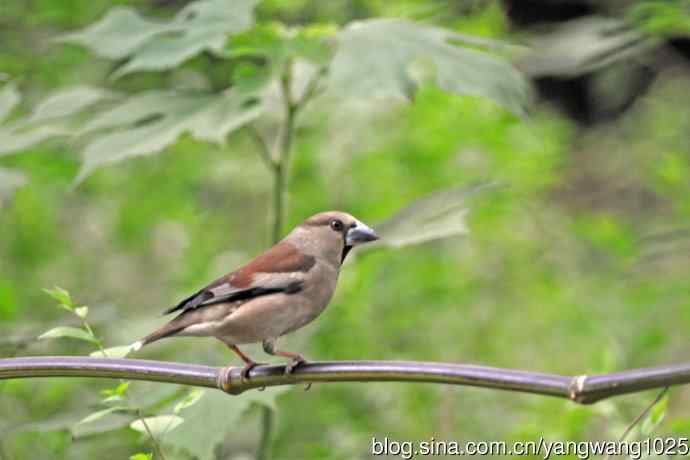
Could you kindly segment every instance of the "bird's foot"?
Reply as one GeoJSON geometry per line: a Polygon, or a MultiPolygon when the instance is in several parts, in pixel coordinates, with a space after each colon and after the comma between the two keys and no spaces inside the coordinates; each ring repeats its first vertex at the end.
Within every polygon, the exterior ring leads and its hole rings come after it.
{"type": "Polygon", "coordinates": [[[291,374],[294,370],[296,368],[300,365],[304,363],[306,363],[306,359],[302,356],[298,355],[292,359],[288,364],[286,364],[284,373],[287,375],[291,374]]]}
{"type": "Polygon", "coordinates": [[[241,380],[242,384],[248,382],[249,378],[249,373],[253,368],[257,366],[266,364],[267,363],[263,363],[251,361],[252,362],[246,362],[240,373],[241,380]]]}

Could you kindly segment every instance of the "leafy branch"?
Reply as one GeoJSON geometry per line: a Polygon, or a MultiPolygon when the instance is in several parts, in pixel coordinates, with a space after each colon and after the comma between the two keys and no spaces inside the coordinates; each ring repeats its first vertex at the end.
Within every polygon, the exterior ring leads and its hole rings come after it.
{"type": "MultiPolygon", "coordinates": [[[[309,81],[303,95],[299,100],[295,100],[292,91],[293,74],[294,70],[292,59],[287,59],[280,80],[280,96],[283,107],[283,119],[277,145],[277,153],[273,155],[268,145],[254,128],[250,132],[257,142],[260,155],[269,168],[273,176],[273,216],[272,239],[273,243],[277,243],[281,237],[287,197],[287,187],[291,148],[295,134],[297,114],[314,94],[319,81],[320,73],[316,73],[309,81]]],[[[264,405],[261,409],[261,427],[262,431],[257,454],[257,460],[268,460],[270,456],[270,447],[275,415],[271,407],[264,405]]]]}
{"type": "MultiPolygon", "coordinates": [[[[642,431],[647,434],[651,434],[652,430],[661,422],[664,417],[668,400],[666,396],[670,387],[664,387],[650,404],[644,408],[642,412],[628,425],[623,433],[618,440],[619,443],[623,443],[636,426],[643,422],[642,431]]],[[[608,453],[604,458],[604,460],[609,460],[610,456],[608,453]]]]}
{"type": "MultiPolygon", "coordinates": [[[[281,131],[276,134],[276,155],[266,155],[266,146],[260,148],[263,161],[281,173],[278,177],[284,183],[297,112],[324,90],[337,97],[325,109],[337,110],[338,101],[365,98],[413,100],[419,87],[431,83],[452,94],[484,97],[519,115],[524,114],[529,100],[529,87],[524,76],[504,58],[506,45],[495,41],[464,36],[453,31],[397,19],[375,19],[353,22],[340,29],[321,24],[291,28],[272,23],[256,25],[254,16],[255,0],[197,0],[189,4],[168,21],[149,21],[130,8],[115,7],[101,19],[87,28],[58,37],[57,41],[87,48],[97,56],[114,61],[115,70],[108,80],[112,84],[137,72],[178,72],[191,58],[208,52],[216,60],[227,61],[233,70],[218,89],[206,76],[196,73],[201,83],[193,87],[181,85],[146,90],[134,94],[86,85],[58,90],[20,117],[21,95],[13,80],[0,87],[0,156],[21,153],[31,146],[60,136],[81,145],[82,166],[76,180],[79,184],[100,167],[135,157],[162,153],[185,133],[200,141],[224,146],[230,134],[259,120],[270,118],[275,110],[285,116],[281,131]],[[292,69],[296,62],[317,68],[316,76],[302,86],[292,69]],[[279,84],[285,106],[274,110],[267,101],[275,83],[279,84]],[[296,86],[303,87],[301,97],[294,99],[291,93],[296,86]]],[[[283,206],[282,202],[274,198],[274,205],[283,206]]]]}
{"type": "MultiPolygon", "coordinates": [[[[194,391],[175,406],[174,415],[159,415],[151,417],[145,417],[141,408],[131,402],[128,392],[131,382],[121,379],[119,385],[114,388],[102,390],[101,394],[105,397],[100,401],[106,408],[95,412],[87,416],[78,422],[76,426],[95,422],[110,414],[117,412],[133,413],[137,418],[128,425],[134,430],[148,435],[157,454],[162,460],[166,458],[158,438],[182,423],[183,419],[177,415],[180,411],[196,402],[201,395],[198,391],[194,391]]],[[[57,338],[66,337],[85,341],[96,345],[98,350],[90,355],[105,358],[124,357],[133,348],[129,346],[105,349],[101,339],[97,337],[87,319],[89,311],[88,306],[76,306],[69,292],[59,286],[52,289],[44,289],[46,293],[58,302],[58,307],[77,316],[81,322],[81,328],[69,327],[56,327],[42,334],[39,339],[57,338]]]]}

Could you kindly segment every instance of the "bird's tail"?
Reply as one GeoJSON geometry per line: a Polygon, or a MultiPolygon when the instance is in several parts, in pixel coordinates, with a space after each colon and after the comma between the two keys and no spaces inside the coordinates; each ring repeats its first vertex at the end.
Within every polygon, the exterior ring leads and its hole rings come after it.
{"type": "Polygon", "coordinates": [[[140,349],[144,346],[159,340],[176,334],[185,327],[174,321],[169,322],[150,334],[138,341],[133,343],[131,346],[134,352],[140,349]]]}

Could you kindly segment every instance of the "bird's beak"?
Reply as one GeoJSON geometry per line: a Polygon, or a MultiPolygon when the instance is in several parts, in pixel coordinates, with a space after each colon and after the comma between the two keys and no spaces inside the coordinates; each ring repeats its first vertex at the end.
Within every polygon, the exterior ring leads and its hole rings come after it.
{"type": "Polygon", "coordinates": [[[346,235],[346,246],[353,246],[364,243],[374,241],[380,239],[373,229],[362,223],[358,221],[355,226],[349,229],[346,235]]]}

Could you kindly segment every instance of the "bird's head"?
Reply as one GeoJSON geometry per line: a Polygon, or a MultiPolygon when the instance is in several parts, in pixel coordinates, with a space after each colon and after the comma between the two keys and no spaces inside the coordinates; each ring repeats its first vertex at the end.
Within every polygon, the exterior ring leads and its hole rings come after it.
{"type": "Polygon", "coordinates": [[[335,211],[329,211],[316,214],[305,220],[297,229],[296,237],[313,252],[317,252],[330,259],[336,259],[338,263],[342,263],[349,252],[355,246],[377,240],[378,236],[374,230],[351,215],[343,212],[335,211]]]}

